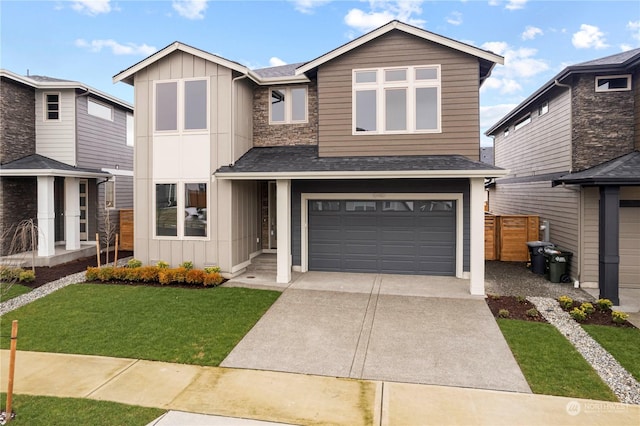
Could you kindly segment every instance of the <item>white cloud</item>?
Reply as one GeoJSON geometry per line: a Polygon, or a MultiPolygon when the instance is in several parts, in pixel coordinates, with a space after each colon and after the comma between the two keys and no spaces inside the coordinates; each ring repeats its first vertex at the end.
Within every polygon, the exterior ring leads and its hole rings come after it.
{"type": "Polygon", "coordinates": [[[178,12],[179,15],[183,17],[191,20],[195,20],[204,19],[204,13],[207,8],[207,0],[173,0],[172,5],[173,9],[178,12]]]}
{"type": "Polygon", "coordinates": [[[511,10],[516,10],[523,9],[528,0],[509,0],[509,1],[505,7],[506,9],[511,10]]]}
{"type": "Polygon", "coordinates": [[[499,105],[485,106],[480,106],[480,127],[483,129],[487,129],[496,123],[503,117],[517,106],[517,104],[497,104],[499,105]]]}
{"type": "Polygon", "coordinates": [[[541,35],[543,35],[543,31],[539,28],[532,26],[527,26],[521,36],[523,40],[533,40],[536,36],[541,35]]]}
{"type": "Polygon", "coordinates": [[[427,21],[414,17],[414,15],[421,15],[422,11],[421,7],[423,0],[369,0],[370,11],[366,12],[360,9],[355,8],[350,10],[344,18],[346,24],[351,27],[361,32],[367,32],[383,25],[395,19],[411,25],[422,27],[427,21]]]}
{"type": "Polygon", "coordinates": [[[111,12],[110,0],[77,0],[72,2],[71,8],[79,13],[83,13],[91,16],[95,16],[102,13],[107,13],[111,12]]]}
{"type": "Polygon", "coordinates": [[[291,0],[294,5],[295,10],[305,14],[312,14],[315,8],[317,8],[331,2],[333,0],[291,0]]]}
{"type": "Polygon", "coordinates": [[[491,77],[485,81],[481,89],[482,91],[491,90],[498,90],[502,94],[511,94],[516,93],[522,90],[521,80],[526,80],[549,69],[548,65],[545,61],[535,57],[537,53],[537,49],[527,48],[514,48],[510,46],[505,42],[486,42],[481,47],[505,57],[505,66],[497,66],[494,70],[491,77]]]}
{"type": "Polygon", "coordinates": [[[636,21],[629,21],[626,27],[628,30],[632,32],[632,37],[636,40],[640,41],[640,20],[636,21]]]}
{"type": "Polygon", "coordinates": [[[121,44],[112,39],[96,40],[88,41],[84,39],[77,39],[74,44],[78,47],[87,49],[91,52],[99,52],[103,49],[110,49],[114,55],[139,55],[148,56],[156,52],[158,48],[144,44],[139,45],[132,43],[121,44]]]}
{"type": "Polygon", "coordinates": [[[631,45],[627,44],[622,44],[618,47],[620,47],[621,51],[625,52],[631,50],[635,48],[631,45]]]}
{"type": "Polygon", "coordinates": [[[269,61],[271,67],[272,66],[279,66],[286,65],[287,63],[281,59],[277,57],[271,57],[269,61]]]}
{"type": "Polygon", "coordinates": [[[463,22],[462,15],[460,12],[454,11],[446,18],[446,20],[449,24],[454,25],[461,25],[463,22]]]}
{"type": "Polygon", "coordinates": [[[589,48],[602,49],[608,47],[604,34],[598,27],[586,24],[582,24],[579,31],[573,34],[572,39],[572,44],[577,48],[589,48]]]}

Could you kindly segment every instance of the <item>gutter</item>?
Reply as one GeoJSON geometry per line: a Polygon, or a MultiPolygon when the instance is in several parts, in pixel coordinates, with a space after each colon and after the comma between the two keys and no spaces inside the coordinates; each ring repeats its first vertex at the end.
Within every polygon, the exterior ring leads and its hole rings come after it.
{"type": "Polygon", "coordinates": [[[288,179],[396,179],[419,178],[479,178],[502,177],[508,175],[509,170],[477,170],[473,171],[465,170],[444,170],[440,171],[432,170],[426,171],[374,171],[370,172],[354,171],[307,171],[275,172],[217,172],[213,175],[218,179],[237,180],[288,179]]]}

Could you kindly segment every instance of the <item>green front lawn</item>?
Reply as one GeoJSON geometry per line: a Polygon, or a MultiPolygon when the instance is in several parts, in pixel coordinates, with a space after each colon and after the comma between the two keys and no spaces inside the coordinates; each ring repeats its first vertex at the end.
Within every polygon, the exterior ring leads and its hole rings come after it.
{"type": "Polygon", "coordinates": [[[12,320],[19,319],[18,350],[99,355],[202,365],[217,366],[278,298],[280,292],[240,288],[221,288],[194,289],[96,284],[74,284],[2,316],[0,348],[8,348],[12,320]]]}
{"type": "MultiPolygon", "coordinates": [[[[125,426],[129,425],[134,426],[146,425],[163,414],[166,410],[133,406],[111,402],[81,399],[23,395],[13,395],[12,410],[17,416],[8,425],[64,425],[87,426],[110,426],[114,425],[125,426]]],[[[0,397],[2,410],[6,410],[6,393],[1,393],[0,397]]]]}
{"type": "Polygon", "coordinates": [[[583,325],[584,330],[616,359],[622,366],[634,376],[636,380],[640,381],[640,329],[634,328],[623,328],[595,325],[583,325]]]}
{"type": "Polygon", "coordinates": [[[556,328],[549,324],[507,319],[497,319],[498,324],[533,392],[537,394],[542,394],[610,401],[617,401],[616,397],[607,385],[603,382],[595,371],[573,346],[556,328]]]}
{"type": "Polygon", "coordinates": [[[23,285],[17,284],[0,283],[0,302],[3,302],[21,295],[30,292],[32,289],[23,285]]]}

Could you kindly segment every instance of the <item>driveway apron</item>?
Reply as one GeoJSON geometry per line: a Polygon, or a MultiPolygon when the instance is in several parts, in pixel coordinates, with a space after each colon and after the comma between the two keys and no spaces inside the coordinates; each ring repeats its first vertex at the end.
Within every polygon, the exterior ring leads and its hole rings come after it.
{"type": "Polygon", "coordinates": [[[367,274],[352,274],[311,272],[302,275],[288,288],[270,309],[220,365],[226,367],[279,371],[351,378],[465,387],[522,392],[531,392],[483,297],[468,295],[468,281],[452,278],[367,274]]]}

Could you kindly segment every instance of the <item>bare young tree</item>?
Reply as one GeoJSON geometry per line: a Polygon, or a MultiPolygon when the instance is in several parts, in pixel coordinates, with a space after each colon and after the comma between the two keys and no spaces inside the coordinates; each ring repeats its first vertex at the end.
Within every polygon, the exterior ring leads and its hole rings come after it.
{"type": "Polygon", "coordinates": [[[104,213],[102,231],[102,241],[106,246],[106,258],[105,265],[109,263],[110,250],[111,246],[115,241],[115,237],[117,232],[117,227],[116,222],[112,220],[111,215],[111,210],[105,209],[104,213]]]}
{"type": "Polygon", "coordinates": [[[12,256],[13,261],[4,262],[0,275],[0,280],[4,284],[1,288],[1,294],[3,295],[10,289],[12,285],[20,281],[20,266],[27,256],[31,255],[31,265],[32,277],[35,277],[35,261],[37,246],[38,227],[33,219],[27,219],[21,221],[14,227],[3,228],[0,234],[0,247],[8,247],[6,254],[12,256]]]}

